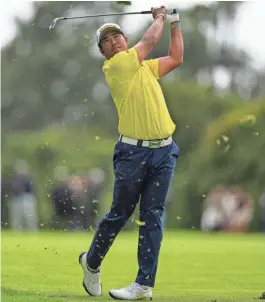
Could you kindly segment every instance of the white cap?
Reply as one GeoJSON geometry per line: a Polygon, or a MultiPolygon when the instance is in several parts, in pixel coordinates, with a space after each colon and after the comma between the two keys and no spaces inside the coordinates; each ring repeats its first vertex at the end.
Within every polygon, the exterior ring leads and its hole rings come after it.
{"type": "Polygon", "coordinates": [[[118,32],[122,34],[124,34],[122,30],[118,24],[112,23],[105,23],[98,29],[96,33],[97,45],[100,46],[100,42],[104,35],[108,32],[113,30],[118,32]]]}

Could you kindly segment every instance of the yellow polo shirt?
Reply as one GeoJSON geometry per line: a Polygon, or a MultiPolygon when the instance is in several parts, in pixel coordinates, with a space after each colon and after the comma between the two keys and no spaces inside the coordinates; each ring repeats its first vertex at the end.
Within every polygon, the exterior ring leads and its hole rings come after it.
{"type": "Polygon", "coordinates": [[[171,136],[175,129],[175,125],[170,117],[164,97],[160,86],[157,80],[159,79],[158,70],[158,59],[143,61],[140,65],[137,53],[136,48],[132,48],[127,51],[120,52],[110,59],[104,62],[103,71],[118,113],[119,121],[118,132],[127,137],[138,139],[148,140],[165,138],[171,136]]]}

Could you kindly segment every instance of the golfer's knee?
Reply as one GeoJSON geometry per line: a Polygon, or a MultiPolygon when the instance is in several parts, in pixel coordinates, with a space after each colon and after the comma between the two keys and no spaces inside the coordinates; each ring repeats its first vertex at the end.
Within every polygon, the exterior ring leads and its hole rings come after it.
{"type": "Polygon", "coordinates": [[[152,209],[150,210],[142,211],[140,214],[140,219],[144,224],[146,228],[148,228],[152,229],[157,227],[161,228],[162,226],[162,221],[164,209],[152,209]]]}
{"type": "Polygon", "coordinates": [[[99,224],[98,228],[101,229],[106,229],[115,231],[119,231],[126,223],[128,219],[127,216],[121,215],[117,213],[113,212],[110,212],[105,215],[105,216],[101,221],[99,224]]]}

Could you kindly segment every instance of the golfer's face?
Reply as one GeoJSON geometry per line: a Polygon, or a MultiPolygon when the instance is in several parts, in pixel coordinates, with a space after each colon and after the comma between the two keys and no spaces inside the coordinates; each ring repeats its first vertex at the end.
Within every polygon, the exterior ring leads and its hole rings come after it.
{"type": "Polygon", "coordinates": [[[127,43],[127,39],[120,33],[114,31],[110,31],[112,32],[107,33],[105,37],[101,40],[102,53],[105,57],[110,58],[121,51],[125,50],[128,48],[127,43]]]}

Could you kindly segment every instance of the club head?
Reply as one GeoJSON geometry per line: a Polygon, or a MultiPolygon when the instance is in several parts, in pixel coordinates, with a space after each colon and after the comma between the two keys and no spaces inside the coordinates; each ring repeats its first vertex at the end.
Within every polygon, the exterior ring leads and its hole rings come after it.
{"type": "Polygon", "coordinates": [[[54,28],[57,22],[60,18],[55,18],[49,27],[50,30],[54,28]]]}

